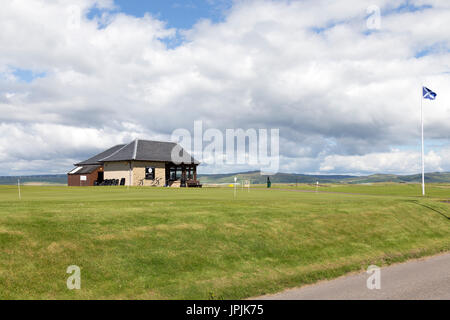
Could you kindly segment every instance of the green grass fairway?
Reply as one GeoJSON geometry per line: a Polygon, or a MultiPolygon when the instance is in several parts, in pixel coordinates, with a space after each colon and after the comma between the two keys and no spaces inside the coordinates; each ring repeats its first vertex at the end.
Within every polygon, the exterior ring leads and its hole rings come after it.
{"type": "Polygon", "coordinates": [[[450,250],[450,219],[450,205],[437,200],[450,199],[450,185],[429,186],[430,197],[415,197],[421,189],[418,185],[329,186],[327,191],[372,194],[370,195],[298,192],[294,190],[265,189],[239,190],[237,200],[233,200],[233,188],[178,189],[101,187],[93,188],[37,187],[22,187],[22,201],[18,201],[17,186],[0,187],[0,299],[238,299],[270,293],[363,269],[372,264],[381,265],[450,250]],[[71,265],[81,266],[81,290],[69,291],[66,287],[66,268],[71,265]]]}
{"type": "MultiPolygon", "coordinates": [[[[326,192],[335,193],[333,192],[371,195],[379,195],[402,196],[419,197],[422,193],[422,188],[421,184],[408,184],[386,183],[375,183],[373,184],[322,184],[317,187],[313,184],[277,184],[273,185],[273,189],[295,189],[297,190],[326,192]]],[[[450,184],[426,184],[426,198],[437,198],[450,199],[450,184]]],[[[267,188],[263,185],[257,185],[258,188],[267,188]]]]}

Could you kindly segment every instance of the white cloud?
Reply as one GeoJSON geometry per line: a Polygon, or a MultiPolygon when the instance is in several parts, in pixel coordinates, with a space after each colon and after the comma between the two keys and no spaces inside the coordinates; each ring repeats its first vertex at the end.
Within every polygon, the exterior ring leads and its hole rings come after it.
{"type": "MultiPolygon", "coordinates": [[[[391,152],[381,153],[372,153],[359,156],[345,156],[335,155],[327,156],[321,164],[319,169],[323,172],[346,172],[356,174],[364,174],[377,172],[390,173],[396,173],[400,172],[408,174],[413,174],[421,171],[421,157],[420,152],[392,150],[391,152]]],[[[426,167],[429,172],[436,172],[443,171],[443,166],[449,167],[450,163],[448,156],[450,149],[445,149],[440,154],[434,151],[429,151],[425,156],[425,163],[426,167]]]]}
{"type": "MultiPolygon", "coordinates": [[[[382,10],[381,30],[369,33],[366,27],[366,9],[373,1],[348,0],[344,1],[236,1],[223,22],[215,24],[205,20],[184,33],[185,41],[174,49],[167,48],[165,41],[176,36],[176,31],[150,15],[139,18],[109,11],[115,4],[111,1],[78,1],[81,15],[79,28],[70,23],[73,13],[66,1],[7,1],[0,12],[0,118],[2,175],[22,169],[11,164],[34,160],[33,171],[69,170],[71,163],[99,150],[135,137],[164,139],[176,128],[192,128],[194,120],[204,120],[211,128],[280,128],[283,170],[302,172],[391,172],[406,173],[418,171],[417,157],[411,152],[391,150],[396,146],[413,145],[419,141],[419,100],[421,82],[425,83],[438,93],[438,101],[425,103],[426,139],[450,142],[450,96],[450,4],[446,1],[377,1],[382,10]],[[20,82],[13,75],[15,67],[47,75],[28,83],[20,82]],[[95,6],[106,9],[100,19],[87,20],[86,13],[95,6]],[[433,7],[420,10],[393,10],[407,3],[419,6],[430,3],[433,7]]],[[[428,153],[428,170],[450,170],[447,148],[428,153]]],[[[217,172],[221,168],[207,168],[217,172]]]]}

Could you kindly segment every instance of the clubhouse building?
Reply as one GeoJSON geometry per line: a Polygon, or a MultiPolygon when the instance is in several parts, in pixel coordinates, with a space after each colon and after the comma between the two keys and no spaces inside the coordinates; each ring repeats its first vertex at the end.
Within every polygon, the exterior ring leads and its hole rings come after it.
{"type": "Polygon", "coordinates": [[[82,162],[75,164],[76,168],[68,173],[68,186],[99,186],[103,185],[142,186],[192,187],[202,187],[197,179],[197,167],[200,163],[191,156],[182,148],[177,143],[141,140],[137,139],[128,144],[115,146],[82,162]],[[174,150],[183,162],[174,163],[172,155],[174,150]]]}

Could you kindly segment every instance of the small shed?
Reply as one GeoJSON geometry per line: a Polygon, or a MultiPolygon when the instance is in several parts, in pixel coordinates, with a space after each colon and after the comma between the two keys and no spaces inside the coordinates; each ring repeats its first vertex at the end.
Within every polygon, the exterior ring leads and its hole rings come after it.
{"type": "Polygon", "coordinates": [[[87,165],[83,166],[79,166],[68,173],[68,186],[94,186],[96,181],[98,184],[104,181],[104,170],[102,165],[87,165]]]}

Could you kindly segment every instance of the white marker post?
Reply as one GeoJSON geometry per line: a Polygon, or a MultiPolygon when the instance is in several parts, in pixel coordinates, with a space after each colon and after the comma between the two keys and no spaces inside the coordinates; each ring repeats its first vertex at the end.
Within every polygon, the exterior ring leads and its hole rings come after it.
{"type": "Polygon", "coordinates": [[[21,200],[21,196],[20,183],[20,177],[18,180],[18,188],[19,196],[19,200],[21,200]]]}
{"type": "Polygon", "coordinates": [[[318,192],[319,182],[318,180],[316,183],[316,194],[318,192]]]}
{"type": "Polygon", "coordinates": [[[237,177],[234,177],[234,197],[236,200],[236,189],[237,177]]]}

